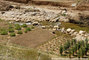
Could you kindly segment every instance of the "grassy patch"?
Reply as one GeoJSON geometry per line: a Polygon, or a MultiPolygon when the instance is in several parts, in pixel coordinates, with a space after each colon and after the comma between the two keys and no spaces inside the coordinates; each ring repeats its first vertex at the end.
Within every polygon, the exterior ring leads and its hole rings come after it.
{"type": "Polygon", "coordinates": [[[65,34],[59,31],[55,31],[55,34],[58,36],[63,36],[67,38],[71,38],[71,36],[67,34],[65,34]]]}
{"type": "Polygon", "coordinates": [[[69,28],[75,29],[76,31],[80,31],[81,30],[85,31],[89,33],[89,27],[80,27],[79,25],[71,23],[68,23],[62,22],[62,27],[65,27],[66,29],[69,28]]]}
{"type": "Polygon", "coordinates": [[[39,23],[43,24],[42,25],[46,26],[49,25],[47,26],[52,25],[54,24],[52,22],[44,21],[43,21],[39,23]]]}
{"type": "Polygon", "coordinates": [[[12,46],[12,47],[0,44],[0,57],[2,54],[2,57],[5,57],[6,56],[6,52],[8,56],[6,57],[8,58],[1,58],[1,60],[5,60],[3,59],[10,60],[15,60],[13,59],[18,60],[38,60],[39,56],[41,60],[51,60],[49,56],[40,52],[39,54],[38,50],[30,49],[26,48],[22,48],[18,46],[12,46]],[[7,51],[7,50],[8,50],[9,51],[7,51]]]}

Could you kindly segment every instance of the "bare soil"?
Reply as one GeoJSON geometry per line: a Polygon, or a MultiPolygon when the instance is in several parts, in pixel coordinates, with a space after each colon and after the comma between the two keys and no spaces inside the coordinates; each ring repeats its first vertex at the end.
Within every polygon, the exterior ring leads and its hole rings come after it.
{"type": "Polygon", "coordinates": [[[27,33],[25,33],[21,35],[19,35],[13,38],[11,38],[11,42],[16,44],[28,47],[33,48],[34,48],[39,45],[45,42],[46,42],[54,37],[54,36],[49,30],[45,30],[37,28],[36,29],[27,33]]]}

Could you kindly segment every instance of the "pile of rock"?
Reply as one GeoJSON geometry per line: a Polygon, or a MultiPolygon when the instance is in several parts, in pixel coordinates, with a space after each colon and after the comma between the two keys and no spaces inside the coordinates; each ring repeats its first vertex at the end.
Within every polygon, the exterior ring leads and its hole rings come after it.
{"type": "MultiPolygon", "coordinates": [[[[31,9],[27,11],[26,12],[27,8],[24,8],[20,7],[20,9],[13,9],[9,11],[4,11],[3,15],[0,11],[0,18],[6,20],[11,20],[18,21],[22,21],[26,22],[29,21],[33,21],[37,20],[39,21],[43,21],[46,20],[44,21],[48,20],[53,21],[51,19],[56,17],[58,15],[53,13],[54,12],[43,11],[45,10],[40,10],[36,8],[31,8],[30,6],[31,9]]],[[[57,20],[58,19],[54,20],[57,21],[57,20]]]]}
{"type": "Polygon", "coordinates": [[[80,30],[79,32],[76,32],[75,29],[68,28],[68,29],[63,28],[62,27],[61,32],[68,34],[72,36],[75,36],[73,37],[77,40],[85,40],[87,37],[89,40],[89,34],[84,31],[80,30]]]}

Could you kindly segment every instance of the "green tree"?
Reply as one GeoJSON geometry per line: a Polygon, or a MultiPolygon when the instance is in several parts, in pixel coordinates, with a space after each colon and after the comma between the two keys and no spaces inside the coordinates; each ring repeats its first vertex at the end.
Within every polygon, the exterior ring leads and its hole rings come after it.
{"type": "Polygon", "coordinates": [[[81,50],[79,48],[79,51],[77,53],[78,58],[82,57],[81,56],[81,50]]]}
{"type": "Polygon", "coordinates": [[[69,58],[71,58],[72,53],[70,48],[69,50],[69,58]]]}
{"type": "Polygon", "coordinates": [[[62,56],[63,50],[63,48],[61,44],[60,49],[60,53],[62,56]]]}
{"type": "Polygon", "coordinates": [[[71,52],[74,57],[74,48],[73,49],[72,47],[71,52]]]}

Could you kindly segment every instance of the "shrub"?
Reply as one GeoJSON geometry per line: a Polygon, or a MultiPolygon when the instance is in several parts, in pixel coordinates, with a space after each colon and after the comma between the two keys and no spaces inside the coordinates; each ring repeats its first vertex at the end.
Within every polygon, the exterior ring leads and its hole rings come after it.
{"type": "Polygon", "coordinates": [[[26,28],[28,26],[25,24],[23,24],[22,27],[26,28]]]}
{"type": "Polygon", "coordinates": [[[27,30],[23,31],[26,33],[27,33],[27,30]]]}
{"type": "Polygon", "coordinates": [[[8,35],[8,32],[4,30],[5,31],[1,31],[1,35],[8,35]]]}
{"type": "Polygon", "coordinates": [[[14,32],[14,29],[10,28],[9,27],[9,32],[14,32]]]}
{"type": "Polygon", "coordinates": [[[31,31],[31,28],[27,27],[26,29],[27,31],[31,31]]]}
{"type": "Polygon", "coordinates": [[[60,47],[60,52],[61,56],[63,52],[63,47],[61,45],[60,47]]]}
{"type": "Polygon", "coordinates": [[[16,30],[21,30],[21,26],[18,24],[16,24],[15,27],[16,30]]]}
{"type": "Polygon", "coordinates": [[[31,29],[34,29],[34,26],[32,26],[31,29]]]}
{"type": "Polygon", "coordinates": [[[9,27],[9,29],[14,27],[10,24],[9,27]]]}
{"type": "Polygon", "coordinates": [[[23,33],[20,29],[17,34],[23,34],[23,33]]]}
{"type": "Polygon", "coordinates": [[[10,33],[11,38],[12,37],[16,36],[16,34],[14,33],[10,33]]]}

